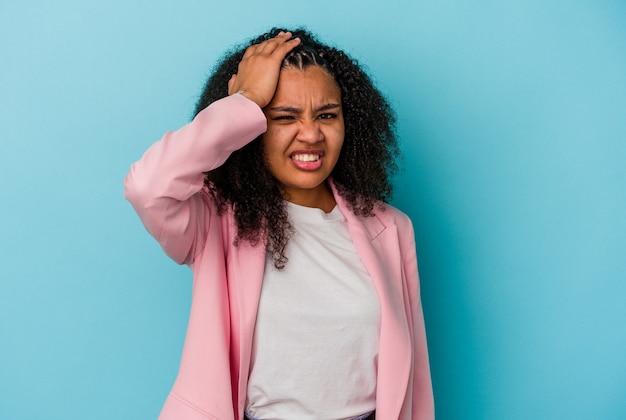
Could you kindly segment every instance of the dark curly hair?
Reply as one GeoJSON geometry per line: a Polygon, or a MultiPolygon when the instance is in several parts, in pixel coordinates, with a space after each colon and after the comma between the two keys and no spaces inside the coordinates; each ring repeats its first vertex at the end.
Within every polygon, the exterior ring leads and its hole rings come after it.
{"type": "MultiPolygon", "coordinates": [[[[291,32],[293,36],[300,38],[301,43],[290,52],[283,62],[283,67],[295,67],[301,69],[314,65],[321,66],[329,72],[340,87],[345,127],[344,143],[337,163],[331,174],[332,180],[338,192],[357,216],[372,216],[375,206],[382,210],[391,197],[392,191],[391,177],[397,168],[395,161],[398,151],[395,129],[395,116],[389,104],[359,64],[342,51],[322,43],[313,34],[302,28],[292,30],[273,28],[272,30],[228,51],[215,66],[205,85],[195,110],[195,115],[212,103],[228,95],[228,81],[235,73],[247,47],[275,37],[280,31],[291,32]]],[[[237,227],[236,245],[243,239],[255,245],[263,241],[277,268],[283,268],[287,260],[285,249],[293,230],[288,218],[281,187],[266,166],[262,144],[260,136],[239,150],[233,152],[222,166],[206,173],[205,184],[222,214],[232,205],[237,227]]]]}

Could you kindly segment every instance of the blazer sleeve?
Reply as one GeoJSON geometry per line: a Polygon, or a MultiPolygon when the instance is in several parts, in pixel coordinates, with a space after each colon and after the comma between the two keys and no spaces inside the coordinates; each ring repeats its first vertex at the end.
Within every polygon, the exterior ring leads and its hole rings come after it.
{"type": "Polygon", "coordinates": [[[425,327],[421,298],[414,231],[411,220],[407,217],[408,228],[403,231],[407,233],[404,243],[404,266],[407,283],[412,325],[414,359],[412,407],[412,420],[434,420],[434,402],[425,327]]]}
{"type": "Polygon", "coordinates": [[[236,94],[216,101],[198,114],[193,121],[176,131],[166,133],[162,139],[151,146],[139,161],[133,164],[124,181],[124,196],[132,205],[150,234],[155,237],[167,254],[178,263],[191,264],[198,250],[203,246],[211,220],[210,214],[215,211],[204,188],[204,173],[222,165],[232,152],[246,145],[266,130],[266,119],[261,109],[253,102],[242,95],[236,94]]]}

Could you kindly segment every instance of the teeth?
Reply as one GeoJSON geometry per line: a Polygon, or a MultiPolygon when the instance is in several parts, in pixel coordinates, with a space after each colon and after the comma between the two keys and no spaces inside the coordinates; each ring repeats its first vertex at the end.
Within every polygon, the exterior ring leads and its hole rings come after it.
{"type": "Polygon", "coordinates": [[[298,161],[307,162],[311,162],[316,161],[320,158],[320,154],[299,154],[291,156],[293,157],[291,158],[298,161]]]}

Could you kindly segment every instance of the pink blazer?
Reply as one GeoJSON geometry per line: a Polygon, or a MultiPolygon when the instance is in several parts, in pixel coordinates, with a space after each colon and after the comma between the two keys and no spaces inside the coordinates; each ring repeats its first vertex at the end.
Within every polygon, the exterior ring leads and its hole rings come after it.
{"type": "MultiPolygon", "coordinates": [[[[241,95],[234,95],[216,102],[201,112],[194,120],[177,131],[168,133],[150,148],[139,161],[133,164],[125,180],[125,196],[130,201],[146,227],[173,260],[191,266],[193,273],[193,294],[189,323],[178,375],[160,415],[160,420],[242,420],[250,364],[252,341],[265,263],[264,246],[253,247],[246,243],[234,247],[235,223],[231,212],[219,215],[204,186],[203,172],[221,166],[231,153],[266,131],[266,119],[259,107],[241,95]]],[[[378,364],[376,406],[377,418],[383,420],[434,419],[434,408],[423,315],[421,306],[415,245],[412,224],[407,216],[390,206],[373,217],[355,217],[335,190],[337,204],[347,220],[349,231],[358,252],[375,285],[381,304],[380,343],[378,364]]]]}

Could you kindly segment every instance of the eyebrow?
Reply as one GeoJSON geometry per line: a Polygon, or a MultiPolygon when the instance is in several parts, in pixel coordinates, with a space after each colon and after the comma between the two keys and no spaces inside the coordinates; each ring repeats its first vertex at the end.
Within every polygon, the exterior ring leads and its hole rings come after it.
{"type": "MultiPolygon", "coordinates": [[[[277,106],[268,109],[271,111],[283,112],[294,113],[302,113],[302,109],[296,107],[286,106],[277,106]]],[[[335,109],[340,108],[340,105],[335,103],[328,103],[314,110],[316,112],[326,111],[335,109]]]]}

